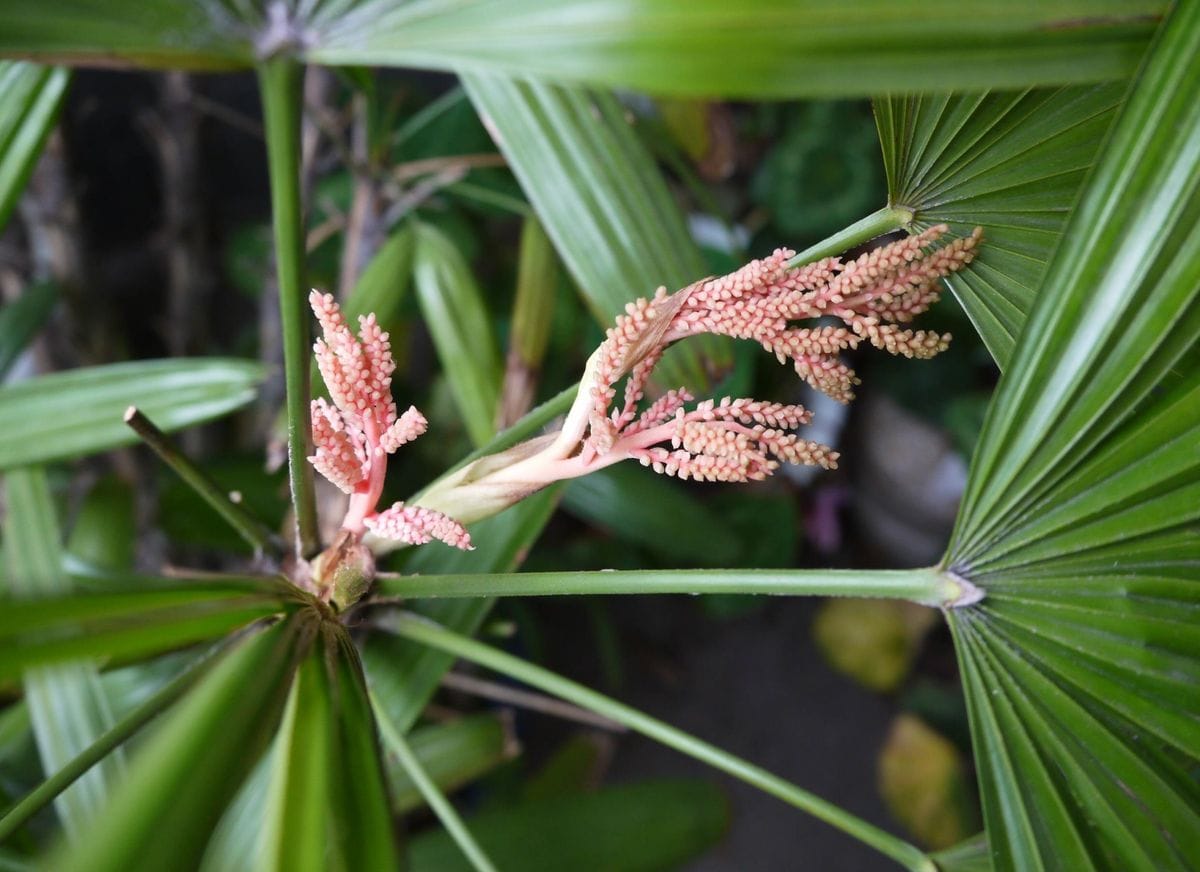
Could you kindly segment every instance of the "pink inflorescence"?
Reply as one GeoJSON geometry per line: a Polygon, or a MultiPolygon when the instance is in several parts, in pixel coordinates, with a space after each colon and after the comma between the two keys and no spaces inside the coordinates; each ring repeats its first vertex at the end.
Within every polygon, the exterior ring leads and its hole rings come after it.
{"type": "Polygon", "coordinates": [[[469,534],[461,524],[436,511],[396,504],[380,514],[375,511],[385,481],[387,456],[424,433],[428,426],[425,417],[413,406],[400,415],[391,394],[391,377],[395,367],[388,336],[379,326],[373,314],[359,318],[358,338],[353,335],[332,295],[313,291],[308,298],[324,335],[313,344],[318,366],[332,399],[332,405],[321,398],[312,402],[312,435],[317,452],[308,459],[319,473],[352,498],[342,527],[359,536],[368,528],[378,535],[418,545],[437,539],[460,549],[471,549],[469,534]]]}
{"type": "Polygon", "coordinates": [[[653,298],[631,302],[607,334],[594,368],[584,461],[626,455],[662,473],[687,478],[727,481],[762,480],[783,462],[836,468],[837,452],[787,432],[809,421],[809,413],[800,406],[765,403],[747,399],[707,400],[688,410],[692,397],[683,389],[668,392],[639,414],[649,376],[670,343],[694,334],[709,333],[757,341],[781,362],[789,361],[810,386],[841,402],[850,402],[858,378],[839,356],[864,340],[889,353],[928,359],[946,348],[951,336],[901,327],[938,300],[941,279],[972,261],[981,231],[938,248],[932,246],[949,228],[943,224],[874,250],[844,265],[839,258],[828,258],[796,268],[787,264],[795,253],[783,248],[724,277],[704,279],[670,296],[661,287],[653,298]],[[795,326],[796,321],[832,317],[841,325],[795,326]],[[614,406],[619,381],[627,376],[621,404],[614,406]]]}

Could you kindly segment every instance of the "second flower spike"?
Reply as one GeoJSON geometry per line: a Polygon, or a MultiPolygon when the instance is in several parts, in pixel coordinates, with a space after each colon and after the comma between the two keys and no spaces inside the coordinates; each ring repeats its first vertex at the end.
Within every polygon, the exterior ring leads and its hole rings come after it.
{"type": "Polygon", "coordinates": [[[312,434],[316,452],[309,459],[319,473],[351,497],[342,528],[357,539],[368,529],[380,536],[411,544],[423,544],[435,539],[464,550],[472,548],[469,535],[462,525],[443,514],[429,509],[407,507],[398,502],[381,513],[376,511],[386,478],[387,456],[427,431],[427,419],[413,406],[400,415],[391,393],[391,378],[395,368],[388,336],[371,315],[360,317],[358,336],[353,335],[332,295],[313,290],[309,299],[324,335],[313,344],[318,366],[330,394],[332,405],[321,398],[312,402],[312,434]]]}

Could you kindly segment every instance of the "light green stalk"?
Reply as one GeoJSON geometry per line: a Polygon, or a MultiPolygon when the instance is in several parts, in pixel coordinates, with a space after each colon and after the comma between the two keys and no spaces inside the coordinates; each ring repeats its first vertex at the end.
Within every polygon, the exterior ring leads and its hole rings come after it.
{"type": "Polygon", "coordinates": [[[300,167],[300,136],[302,67],[284,56],[263,61],[258,70],[265,120],[285,369],[289,468],[289,478],[297,529],[297,551],[302,558],[313,555],[319,547],[313,472],[307,460],[311,427],[309,418],[311,351],[306,289],[304,279],[304,225],[302,215],[300,167]]]}

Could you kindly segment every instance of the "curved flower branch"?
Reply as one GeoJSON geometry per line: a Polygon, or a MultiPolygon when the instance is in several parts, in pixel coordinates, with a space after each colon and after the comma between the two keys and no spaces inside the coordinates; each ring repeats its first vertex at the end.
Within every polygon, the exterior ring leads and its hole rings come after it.
{"type": "Polygon", "coordinates": [[[760,480],[786,462],[836,468],[838,452],[789,431],[810,421],[810,413],[801,406],[765,402],[747,398],[695,401],[685,388],[672,389],[642,409],[649,377],[669,345],[701,332],[753,340],[793,368],[812,387],[845,404],[860,381],[839,355],[865,341],[887,352],[912,358],[930,358],[946,348],[951,336],[904,326],[940,298],[940,280],[972,261],[982,230],[939,248],[934,245],[948,229],[943,224],[867,253],[847,263],[833,257],[796,267],[787,266],[794,253],[783,248],[726,276],[701,280],[671,295],[660,287],[653,298],[631,302],[590,359],[581,387],[561,430],[479,460],[444,478],[418,499],[422,506],[450,513],[466,524],[495,513],[554,481],[580,476],[626,459],[634,459],[660,473],[685,478],[725,481],[760,480]],[[823,319],[815,325],[801,327],[796,322],[823,319]],[[619,403],[616,387],[625,380],[619,403]]]}

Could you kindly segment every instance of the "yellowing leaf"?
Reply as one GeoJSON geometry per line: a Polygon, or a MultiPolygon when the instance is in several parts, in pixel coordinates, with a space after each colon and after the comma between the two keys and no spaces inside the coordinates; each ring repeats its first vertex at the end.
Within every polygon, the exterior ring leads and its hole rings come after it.
{"type": "Polygon", "coordinates": [[[823,605],[815,620],[813,630],[816,643],[831,666],[869,688],[879,691],[894,690],[907,675],[925,634],[934,623],[936,613],[931,609],[902,601],[863,599],[833,599],[823,605]]]}
{"type": "Polygon", "coordinates": [[[962,759],[954,745],[914,715],[903,713],[895,719],[879,760],[879,788],[884,800],[893,816],[921,842],[934,849],[952,846],[978,830],[979,824],[962,759]]]}

